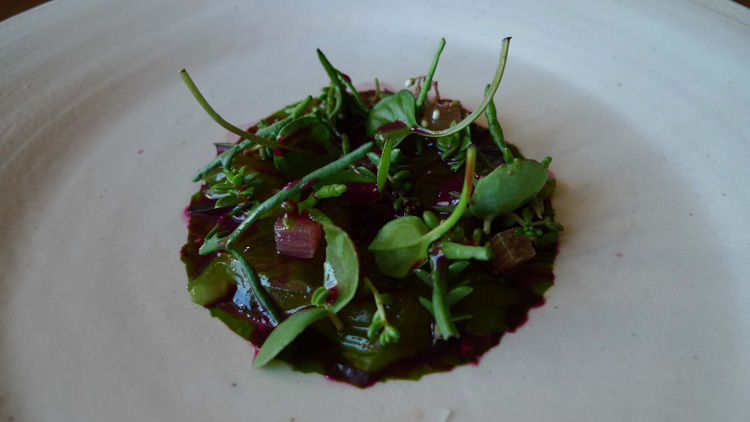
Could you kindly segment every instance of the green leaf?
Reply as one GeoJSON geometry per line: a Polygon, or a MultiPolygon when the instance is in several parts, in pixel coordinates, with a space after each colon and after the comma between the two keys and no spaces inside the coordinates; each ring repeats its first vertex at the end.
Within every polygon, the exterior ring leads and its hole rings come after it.
{"type": "Polygon", "coordinates": [[[326,289],[337,288],[338,293],[330,311],[336,313],[349,303],[355,294],[359,283],[359,261],[356,248],[352,240],[344,230],[332,224],[324,224],[323,228],[327,245],[326,250],[326,260],[324,264],[324,285],[326,289]]]}
{"type": "Polygon", "coordinates": [[[225,196],[223,197],[218,199],[216,203],[215,204],[215,208],[221,208],[235,205],[240,203],[241,201],[240,199],[234,196],[225,196]]]}
{"type": "Polygon", "coordinates": [[[323,186],[317,190],[315,194],[319,199],[323,199],[335,197],[338,197],[345,193],[347,189],[346,185],[342,184],[331,184],[323,186]]]}
{"type": "Polygon", "coordinates": [[[403,89],[396,94],[385,98],[376,104],[370,112],[367,121],[366,130],[368,136],[374,136],[378,133],[391,139],[395,148],[401,141],[412,132],[412,127],[417,126],[416,117],[416,104],[414,96],[410,91],[403,89]]]}
{"type": "Polygon", "coordinates": [[[473,288],[468,286],[463,286],[452,289],[447,295],[446,301],[450,307],[473,292],[473,288]]]}
{"type": "Polygon", "coordinates": [[[478,181],[475,187],[472,204],[470,208],[472,214],[479,218],[490,219],[518,208],[530,199],[543,188],[548,178],[548,171],[540,163],[530,160],[521,160],[505,165],[499,166],[488,175],[478,181]]]}
{"type": "Polygon", "coordinates": [[[338,153],[331,141],[331,134],[326,124],[313,116],[307,116],[295,120],[286,125],[280,132],[276,142],[283,145],[291,145],[303,151],[279,151],[280,155],[274,154],[274,163],[277,169],[286,177],[293,180],[300,178],[313,171],[330,163],[338,157],[338,153]]]}
{"type": "Polygon", "coordinates": [[[376,263],[381,272],[389,276],[397,278],[404,278],[415,268],[427,259],[427,249],[430,245],[423,240],[430,230],[423,220],[415,216],[405,216],[390,221],[382,227],[368,249],[374,254],[376,263]]]}
{"type": "Polygon", "coordinates": [[[259,368],[265,365],[275,357],[300,334],[310,325],[326,316],[328,312],[325,308],[317,307],[302,310],[293,314],[281,323],[273,330],[260,349],[255,359],[253,366],[259,368]]]}

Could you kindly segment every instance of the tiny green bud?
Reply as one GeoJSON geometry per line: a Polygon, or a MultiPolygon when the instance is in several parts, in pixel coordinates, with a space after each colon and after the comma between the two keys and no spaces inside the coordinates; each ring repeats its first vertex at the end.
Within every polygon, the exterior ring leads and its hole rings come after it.
{"type": "Polygon", "coordinates": [[[374,180],[376,179],[376,176],[372,171],[365,167],[361,166],[357,168],[360,172],[361,173],[367,177],[374,180]]]}
{"type": "Polygon", "coordinates": [[[435,214],[433,212],[429,211],[424,211],[423,215],[423,219],[428,227],[431,229],[433,229],[439,225],[439,220],[435,214]]]}
{"type": "Polygon", "coordinates": [[[397,180],[403,180],[408,179],[412,175],[410,170],[401,170],[394,175],[393,178],[397,180]]]}
{"type": "Polygon", "coordinates": [[[370,161],[377,166],[380,162],[380,156],[377,154],[373,152],[369,152],[368,154],[367,152],[367,156],[370,161]]]}
{"type": "Polygon", "coordinates": [[[394,163],[398,163],[402,160],[403,155],[400,149],[396,148],[394,148],[391,152],[391,162],[394,163]]]}
{"type": "Polygon", "coordinates": [[[341,140],[342,144],[342,151],[344,155],[348,154],[351,150],[350,142],[349,138],[347,134],[342,134],[341,140]]]}
{"type": "Polygon", "coordinates": [[[414,78],[410,78],[406,80],[404,84],[405,87],[408,88],[414,85],[416,81],[414,78]]]}
{"type": "MultiPolygon", "coordinates": [[[[368,328],[368,332],[367,334],[368,338],[375,338],[383,327],[383,325],[384,325],[382,320],[378,319],[379,320],[373,320],[373,321],[368,328]]],[[[378,314],[376,313],[376,315],[380,315],[378,314]]]]}
{"type": "Polygon", "coordinates": [[[402,210],[403,208],[403,200],[402,198],[398,198],[393,204],[393,207],[394,211],[398,212],[402,210]]]}
{"type": "Polygon", "coordinates": [[[428,285],[432,287],[432,282],[430,276],[430,275],[426,270],[422,269],[415,269],[413,272],[414,276],[415,275],[421,280],[428,285]]]}
{"type": "Polygon", "coordinates": [[[451,239],[455,242],[461,242],[464,240],[465,236],[465,232],[463,226],[459,225],[457,225],[453,231],[452,234],[451,239]]]}
{"type": "Polygon", "coordinates": [[[388,336],[391,343],[395,343],[399,341],[401,336],[399,331],[393,326],[390,325],[385,328],[384,333],[388,336]]]}
{"type": "Polygon", "coordinates": [[[482,234],[482,230],[478,228],[474,230],[472,237],[474,243],[478,245],[480,242],[482,234]]]}

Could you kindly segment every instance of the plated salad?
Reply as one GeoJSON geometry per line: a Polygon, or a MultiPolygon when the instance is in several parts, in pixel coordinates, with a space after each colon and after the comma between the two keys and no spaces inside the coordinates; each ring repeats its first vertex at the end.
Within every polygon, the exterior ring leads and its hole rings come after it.
{"type": "Polygon", "coordinates": [[[189,218],[189,239],[182,250],[191,298],[257,348],[254,364],[258,369],[275,360],[287,362],[297,371],[316,372],[362,387],[387,379],[419,379],[423,374],[449,370],[458,365],[476,362],[485,351],[498,344],[502,335],[524,324],[529,308],[543,304],[543,294],[553,283],[552,267],[562,226],[555,221],[550,201],[556,183],[549,170],[550,157],[537,161],[525,158],[516,147],[505,140],[493,101],[505,68],[510,38],[502,40],[499,64],[479,106],[470,112],[459,101],[442,98],[433,77],[445,43],[442,39],[426,75],[409,79],[399,92],[382,86],[376,78],[374,89],[360,90],[318,50],[318,57],[330,81],[318,97],[310,96],[275,113],[244,130],[229,123],[213,110],[184,69],[180,75],[198,102],[216,122],[240,138],[236,143],[216,143],[217,154],[192,180],[202,184],[186,211],[189,218]],[[473,123],[482,115],[486,116],[488,128],[473,123]]]}

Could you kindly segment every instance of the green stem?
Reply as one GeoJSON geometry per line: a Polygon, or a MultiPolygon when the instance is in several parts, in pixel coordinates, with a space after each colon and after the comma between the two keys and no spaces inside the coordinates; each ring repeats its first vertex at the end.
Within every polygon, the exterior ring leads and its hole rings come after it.
{"type": "Polygon", "coordinates": [[[492,221],[492,220],[491,216],[490,218],[486,219],[483,220],[483,233],[488,234],[490,233],[492,221]]]}
{"type": "MultiPolygon", "coordinates": [[[[491,137],[501,152],[503,152],[507,147],[502,128],[497,118],[497,113],[494,101],[490,100],[485,111],[485,115],[488,123],[488,127],[491,137]]],[[[485,90],[485,96],[490,88],[489,84],[485,90]]]]}
{"type": "Polygon", "coordinates": [[[431,270],[431,279],[433,286],[432,300],[435,320],[438,327],[446,340],[452,337],[458,337],[459,333],[453,322],[451,317],[447,299],[447,291],[445,280],[446,258],[441,256],[432,256],[430,260],[431,270]]]}
{"type": "Polygon", "coordinates": [[[450,135],[460,131],[475,121],[485,110],[494,96],[498,88],[503,75],[506,63],[510,38],[505,38],[502,42],[500,57],[500,61],[493,80],[487,93],[477,109],[476,109],[466,118],[456,125],[444,130],[438,131],[434,131],[423,128],[419,128],[415,131],[423,136],[436,138],[450,135]]]}
{"type": "Polygon", "coordinates": [[[245,280],[250,284],[250,287],[259,303],[263,311],[267,314],[269,321],[272,325],[277,325],[282,318],[276,308],[271,301],[270,298],[265,290],[262,286],[259,278],[245,258],[240,253],[240,252],[229,246],[227,246],[227,250],[234,254],[237,259],[239,260],[245,280]]]}
{"type": "Polygon", "coordinates": [[[368,276],[364,278],[365,283],[372,292],[375,300],[377,309],[380,316],[386,326],[388,325],[385,310],[380,293],[379,292],[374,285],[369,279],[368,276]]]}
{"type": "Polygon", "coordinates": [[[523,227],[525,225],[525,221],[519,216],[515,213],[511,211],[511,212],[506,213],[506,217],[507,216],[513,220],[518,224],[523,227]]]}
{"type": "Polygon", "coordinates": [[[287,189],[280,191],[250,211],[249,215],[245,219],[232,233],[225,238],[210,242],[210,244],[205,242],[201,247],[199,253],[204,255],[221,249],[222,243],[226,249],[243,234],[257,220],[262,216],[280,204],[284,201],[297,194],[310,182],[324,178],[345,168],[362,158],[373,146],[373,142],[369,142],[364,144],[350,154],[344,156],[333,162],[310,173],[293,186],[287,189]]]}
{"type": "Polygon", "coordinates": [[[298,149],[269,140],[241,129],[233,125],[221,117],[210,105],[205,98],[200,92],[187,71],[184,69],[178,72],[188,88],[198,102],[211,118],[217,123],[225,129],[247,140],[272,148],[280,148],[299,151],[298,149]]]}
{"type": "Polygon", "coordinates": [[[444,222],[433,229],[423,237],[428,245],[438,239],[455,225],[461,218],[468,204],[473,186],[474,170],[476,159],[476,150],[474,146],[470,146],[466,152],[465,172],[463,188],[458,203],[452,213],[444,222]]]}
{"type": "Polygon", "coordinates": [[[341,72],[337,70],[337,73],[342,80],[344,84],[348,87],[358,107],[358,109],[365,117],[368,113],[368,109],[366,105],[356,89],[350,81],[346,78],[344,76],[341,72]]]}
{"type": "Polygon", "coordinates": [[[325,308],[328,312],[328,316],[331,321],[334,325],[337,330],[337,331],[341,332],[343,330],[344,326],[342,321],[339,316],[335,313],[334,313],[330,304],[326,304],[325,308]]]}
{"type": "Polygon", "coordinates": [[[446,43],[444,37],[440,41],[427,74],[423,85],[416,102],[416,109],[419,111],[426,100],[428,93],[431,87],[431,83],[438,64],[439,58],[443,50],[446,43]]]}
{"type": "Polygon", "coordinates": [[[451,242],[444,242],[440,244],[440,249],[447,258],[453,260],[462,260],[473,259],[485,261],[490,259],[492,255],[492,251],[488,248],[479,246],[474,246],[451,242]]]}

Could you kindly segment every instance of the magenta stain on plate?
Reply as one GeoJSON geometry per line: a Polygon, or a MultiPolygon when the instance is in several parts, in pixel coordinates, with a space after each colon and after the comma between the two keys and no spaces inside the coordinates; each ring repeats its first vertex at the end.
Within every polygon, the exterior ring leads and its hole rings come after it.
{"type": "Polygon", "coordinates": [[[616,252],[616,257],[621,258],[623,257],[623,254],[618,252],[617,254],[616,252]]]}
{"type": "Polygon", "coordinates": [[[142,150],[138,150],[137,152],[139,155],[143,153],[145,151],[141,149],[142,150]]]}

